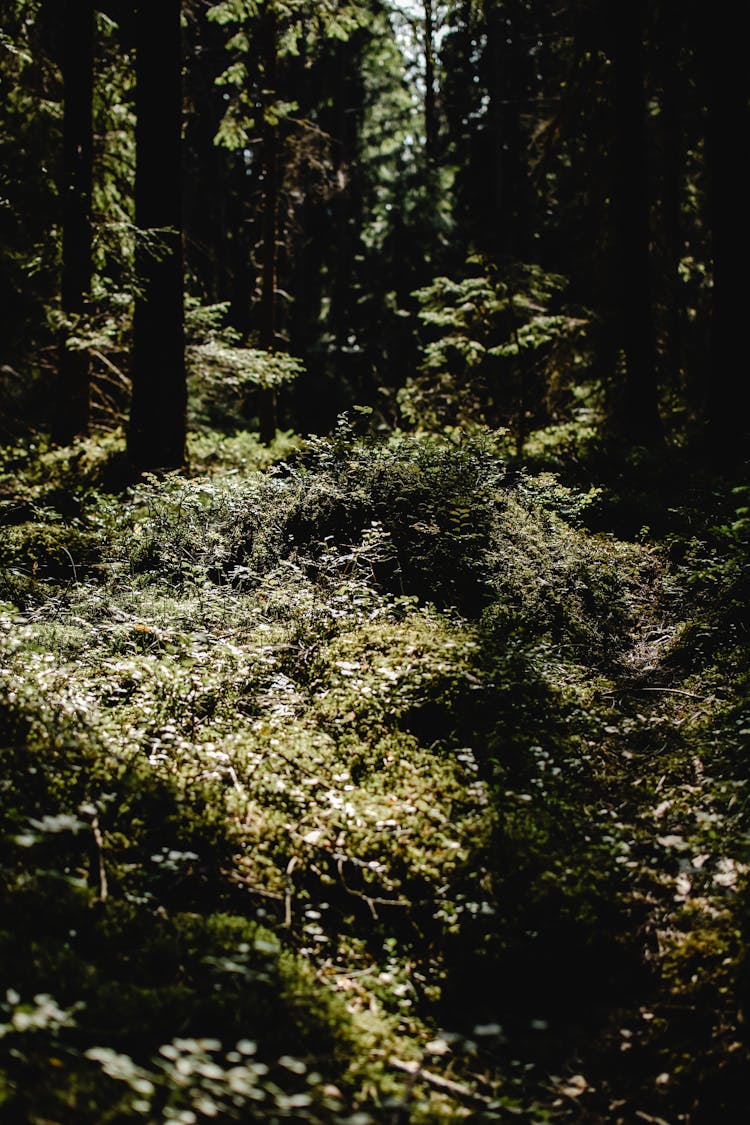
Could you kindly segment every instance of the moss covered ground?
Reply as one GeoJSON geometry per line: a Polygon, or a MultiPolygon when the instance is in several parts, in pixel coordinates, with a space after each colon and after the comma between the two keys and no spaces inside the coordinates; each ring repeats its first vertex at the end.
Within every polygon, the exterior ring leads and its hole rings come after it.
{"type": "Polygon", "coordinates": [[[726,481],[689,477],[685,463],[627,463],[603,485],[593,456],[585,472],[523,468],[506,458],[501,436],[367,439],[344,418],[329,439],[281,438],[269,451],[248,435],[195,439],[191,473],[126,485],[118,437],[65,450],[5,449],[0,465],[0,1119],[20,1123],[287,1121],[360,1124],[451,1121],[728,1122],[745,1120],[748,865],[747,518],[744,493],[726,481]]]}

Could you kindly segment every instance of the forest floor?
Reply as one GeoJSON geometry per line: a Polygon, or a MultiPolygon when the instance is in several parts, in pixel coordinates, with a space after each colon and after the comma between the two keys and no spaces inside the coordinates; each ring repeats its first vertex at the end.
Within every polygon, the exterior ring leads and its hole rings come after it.
{"type": "Polygon", "coordinates": [[[118,437],[61,451],[6,449],[0,467],[0,813],[0,1118],[39,1125],[257,1120],[349,1125],[466,1121],[715,1123],[745,1121],[749,1045],[741,1016],[748,999],[748,525],[744,490],[695,472],[680,458],[586,473],[577,483],[510,463],[496,437],[366,440],[344,419],[329,439],[280,439],[269,452],[248,435],[196,439],[192,475],[149,479],[124,491],[118,437]]]}
{"type": "Polygon", "coordinates": [[[669,652],[683,623],[659,620],[644,623],[617,677],[601,693],[605,719],[605,752],[609,767],[604,778],[594,770],[591,781],[601,792],[600,816],[612,818],[621,851],[620,860],[628,871],[627,911],[639,949],[640,964],[615,975],[594,1003],[585,1002],[576,1014],[573,1004],[533,1067],[541,1089],[529,1089],[536,1103],[530,1117],[546,1113],[553,1119],[592,1122],[651,1122],[740,1121],[749,1050],[738,999],[737,965],[743,961],[744,902],[737,896],[744,884],[750,858],[746,828],[746,777],[738,776],[723,753],[727,746],[708,732],[727,698],[727,685],[702,673],[686,676],[669,664],[669,652]]]}

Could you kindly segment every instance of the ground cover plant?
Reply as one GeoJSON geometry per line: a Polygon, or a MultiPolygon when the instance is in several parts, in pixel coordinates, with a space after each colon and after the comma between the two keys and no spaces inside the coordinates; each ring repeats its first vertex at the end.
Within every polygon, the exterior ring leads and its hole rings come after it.
{"type": "Polygon", "coordinates": [[[585,529],[602,522],[606,497],[520,470],[502,455],[502,436],[368,439],[345,417],[330,438],[282,446],[254,466],[242,441],[190,475],[155,476],[115,494],[119,446],[6,454],[1,582],[2,868],[0,1099],[11,1119],[58,1122],[248,1120],[324,1121],[554,1119],[629,1120],[632,1112],[696,1119],[730,1105],[746,1051],[734,1022],[742,991],[745,790],[740,745],[747,732],[740,677],[745,519],[739,497],[723,544],[670,532],[671,571],[664,550],[585,529]],[[713,559],[701,589],[686,588],[691,551],[713,559]],[[695,1082],[695,1037],[709,1053],[695,1082]]]}

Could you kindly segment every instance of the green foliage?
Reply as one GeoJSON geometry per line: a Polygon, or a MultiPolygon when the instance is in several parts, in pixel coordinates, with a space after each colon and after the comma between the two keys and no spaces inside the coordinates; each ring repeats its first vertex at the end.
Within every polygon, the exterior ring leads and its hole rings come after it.
{"type": "Polygon", "coordinates": [[[103,13],[96,14],[97,53],[94,92],[93,277],[89,312],[73,322],[64,320],[60,308],[61,219],[59,193],[63,115],[59,36],[62,20],[60,10],[31,0],[21,0],[3,7],[0,49],[0,79],[3,93],[0,114],[0,149],[3,165],[14,171],[0,179],[0,224],[3,250],[0,256],[0,291],[4,313],[3,348],[0,402],[6,439],[50,423],[56,347],[62,337],[72,349],[89,351],[92,376],[92,416],[96,424],[111,428],[123,422],[128,389],[124,358],[128,347],[133,289],[134,242],[132,180],[134,161],[134,118],[132,110],[132,79],[115,22],[103,13]]]}
{"type": "MultiPolygon", "coordinates": [[[[37,643],[34,628],[19,625],[0,635],[3,651],[1,755],[4,778],[2,916],[13,926],[0,926],[4,1019],[0,1025],[5,1070],[4,1112],[30,1118],[42,1112],[70,1121],[100,1121],[104,1109],[138,1119],[197,1109],[209,1117],[209,1093],[218,1096],[229,1118],[256,1102],[300,1110],[305,1120],[318,1120],[314,1106],[331,1098],[318,1088],[308,1097],[307,1064],[283,1061],[293,1052],[330,1069],[348,1053],[348,1018],[342,1007],[320,990],[309,970],[266,929],[227,911],[220,874],[238,845],[222,812],[221,788],[210,775],[159,766],[153,746],[150,762],[117,720],[95,715],[97,704],[116,716],[118,699],[128,698],[146,665],[136,660],[127,665],[134,678],[122,696],[112,681],[100,703],[93,680],[66,683],[62,667],[41,663],[35,676],[25,677],[23,667],[37,643]],[[210,1074],[195,1054],[206,1051],[219,1056],[210,1074]],[[57,1060],[60,1082],[49,1081],[49,1058],[57,1060]],[[196,1059],[193,1073],[174,1061],[189,1056],[196,1059]],[[199,1043],[185,1039],[197,1031],[199,1043]]],[[[59,631],[69,653],[87,639],[71,625],[59,631]]]]}
{"type": "Polygon", "coordinates": [[[226,45],[232,62],[216,79],[218,85],[228,90],[226,111],[217,131],[215,143],[232,151],[245,148],[252,143],[253,132],[264,123],[276,127],[283,125],[299,110],[299,102],[284,97],[283,93],[264,84],[262,69],[259,83],[248,49],[253,37],[268,35],[264,21],[273,20],[273,53],[280,58],[299,55],[301,48],[308,52],[318,51],[327,40],[346,41],[366,19],[365,9],[355,0],[340,3],[330,0],[311,4],[309,0],[268,0],[263,4],[222,0],[208,8],[207,19],[233,32],[226,45]]]}
{"type": "Polygon", "coordinates": [[[195,302],[189,302],[186,324],[188,342],[186,354],[189,380],[189,402],[193,424],[229,429],[242,414],[252,396],[263,390],[276,391],[293,383],[304,371],[301,361],[285,353],[266,351],[242,346],[240,334],[225,323],[229,306],[227,302],[204,307],[195,302]]]}
{"type": "MultiPolygon", "coordinates": [[[[625,911],[637,848],[654,847],[649,822],[633,840],[622,806],[632,799],[615,765],[644,735],[646,717],[624,719],[613,688],[635,621],[655,598],[655,558],[647,549],[585,532],[580,525],[600,497],[507,467],[500,435],[358,438],[354,422],[343,417],[331,437],[282,443],[273,455],[291,454],[266,470],[251,435],[202,435],[196,452],[211,474],[144,479],[118,499],[99,490],[116,447],[6,453],[2,484],[9,513],[20,514],[4,535],[0,626],[0,804],[3,821],[0,923],[0,1106],[11,1116],[67,1122],[283,1119],[321,1123],[366,1113],[376,1122],[411,1080],[387,1061],[419,1059],[440,1026],[462,1032],[539,1015],[556,1019],[606,989],[612,972],[629,972],[636,944],[625,911]],[[59,511],[70,488],[77,492],[75,516],[59,511]]],[[[446,1089],[414,1099],[414,1121],[455,1120],[460,1107],[446,1089]]],[[[471,1082],[477,1061],[457,1038],[450,1061],[456,1080],[471,1082]]]]}
{"type": "Polygon", "coordinates": [[[37,415],[44,408],[44,348],[50,344],[45,311],[56,299],[58,256],[53,218],[57,212],[56,187],[50,165],[60,138],[59,79],[46,49],[48,32],[43,5],[35,0],[12,0],[0,14],[1,33],[0,48],[0,167],[0,298],[3,314],[2,351],[0,378],[0,431],[5,441],[22,431],[28,412],[37,415]]]}
{"type": "Polygon", "coordinates": [[[581,363],[586,347],[587,320],[566,309],[561,300],[566,280],[532,265],[512,264],[501,270],[492,269],[478,258],[467,263],[477,271],[457,281],[443,276],[416,292],[424,340],[419,376],[409,379],[398,400],[408,422],[431,429],[466,423],[512,424],[518,435],[525,435],[532,410],[538,412],[562,371],[572,363],[581,363]]]}
{"type": "MultiPolygon", "coordinates": [[[[569,489],[508,474],[491,435],[461,442],[400,437],[383,444],[360,439],[344,418],[332,438],[310,440],[302,457],[273,471],[144,481],[120,504],[95,491],[115,447],[7,455],[6,468],[20,470],[25,517],[5,536],[2,651],[4,815],[3,916],[14,918],[14,933],[3,936],[4,1042],[14,1053],[4,1072],[8,1111],[95,1121],[104,1106],[126,1118],[208,1113],[209,1098],[229,1120],[247,1106],[314,1122],[348,1101],[366,1105],[363,1042],[397,1043],[424,1018],[396,951],[418,948],[420,986],[434,1004],[468,942],[494,967],[511,955],[530,909],[541,911],[550,852],[569,853],[573,801],[552,778],[540,793],[549,827],[530,836],[504,793],[529,776],[525,746],[542,698],[548,711],[571,705],[550,695],[545,660],[524,657],[523,617],[532,610],[558,640],[579,627],[558,610],[546,616],[527,572],[543,570],[568,602],[567,570],[583,585],[601,583],[603,571],[581,571],[582,540],[556,513],[577,504],[569,489]],[[346,1013],[330,986],[349,970],[370,982],[346,1013]],[[69,489],[79,472],[77,518],[64,520],[50,503],[69,489]],[[477,628],[448,608],[489,606],[487,623],[477,628]],[[525,907],[510,873],[520,865],[527,874],[525,907]],[[234,1046],[243,1036],[257,1042],[257,1055],[246,1057],[234,1046]]],[[[598,915],[594,907],[570,924],[581,934],[598,915]]],[[[387,1089],[389,1078],[375,1067],[376,1083],[387,1089]]]]}

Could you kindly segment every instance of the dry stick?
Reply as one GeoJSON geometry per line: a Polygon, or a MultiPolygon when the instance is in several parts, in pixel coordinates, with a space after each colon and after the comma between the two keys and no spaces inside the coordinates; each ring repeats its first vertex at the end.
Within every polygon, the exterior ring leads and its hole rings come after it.
{"type": "Polygon", "coordinates": [[[78,584],[78,574],[76,565],[73,557],[67,547],[63,545],[62,549],[68,557],[70,562],[73,574],[73,580],[76,585],[78,584]]]}
{"type": "Polygon", "coordinates": [[[230,766],[227,771],[235,789],[241,796],[246,795],[240,783],[234,767],[230,766]]]}
{"type": "Polygon", "coordinates": [[[126,376],[124,372],[119,368],[100,351],[96,349],[92,349],[92,355],[99,360],[116,376],[116,380],[113,380],[113,384],[127,387],[130,383],[130,379],[126,376]]]}
{"type": "Polygon", "coordinates": [[[308,777],[318,780],[322,779],[331,785],[333,778],[324,771],[314,772],[302,765],[295,759],[280,750],[276,747],[269,747],[265,753],[278,756],[294,769],[296,769],[303,774],[308,777]]]}
{"type": "Polygon", "coordinates": [[[349,887],[343,873],[343,858],[337,859],[337,869],[342,884],[345,890],[349,893],[364,900],[367,904],[374,920],[378,922],[378,915],[373,900],[369,898],[366,894],[354,890],[349,887]]]}
{"type": "Polygon", "coordinates": [[[349,857],[339,855],[336,859],[337,870],[344,890],[349,894],[366,902],[375,921],[380,920],[375,905],[404,908],[408,908],[413,905],[410,901],[402,898],[396,899],[389,899],[379,896],[371,896],[348,885],[343,872],[343,864],[349,857]]]}
{"type": "Polygon", "coordinates": [[[389,1061],[390,1066],[402,1072],[412,1075],[415,1081],[420,1080],[440,1091],[461,1100],[486,1107],[492,1104],[492,1099],[473,1091],[468,1087],[439,1075],[423,1069],[420,1063],[413,1061],[406,1061],[391,1057],[389,1061]]]}
{"type": "Polygon", "coordinates": [[[298,856],[293,856],[290,860],[287,866],[286,872],[288,879],[288,884],[284,900],[285,904],[285,919],[284,924],[286,928],[291,928],[292,922],[292,897],[294,889],[292,878],[293,871],[298,862],[298,856]]]}
{"type": "Polygon", "coordinates": [[[93,837],[97,851],[99,892],[98,898],[99,902],[104,903],[108,897],[108,884],[103,854],[104,843],[97,816],[95,816],[92,821],[91,825],[93,837]]]}
{"type": "Polygon", "coordinates": [[[682,689],[666,687],[641,687],[635,686],[629,687],[623,686],[600,693],[606,696],[612,696],[623,693],[648,692],[662,692],[681,695],[698,700],[704,703],[715,701],[715,696],[704,697],[692,692],[682,689]]]}
{"type": "Polygon", "coordinates": [[[222,873],[229,881],[242,886],[252,893],[260,897],[280,902],[284,901],[284,896],[278,893],[267,890],[258,886],[249,879],[241,875],[235,871],[223,871],[222,873]]]}
{"type": "MultiPolygon", "coordinates": [[[[412,1068],[405,1067],[407,1073],[410,1068],[410,1076],[405,1088],[400,1102],[395,1108],[391,1118],[391,1125],[398,1125],[403,1119],[408,1123],[409,1115],[409,1104],[412,1098],[415,1086],[422,1070],[422,1061],[415,1063],[412,1068]]],[[[390,1062],[395,1066],[399,1067],[399,1060],[393,1059],[390,1062]]]]}
{"type": "Polygon", "coordinates": [[[714,696],[703,697],[687,690],[667,687],[643,687],[627,689],[625,690],[648,692],[663,692],[681,695],[698,700],[702,702],[710,702],[714,700],[714,696]]]}
{"type": "Polygon", "coordinates": [[[641,1110],[636,1110],[634,1115],[638,1118],[653,1125],[669,1125],[669,1123],[663,1118],[651,1115],[641,1110]]]}

